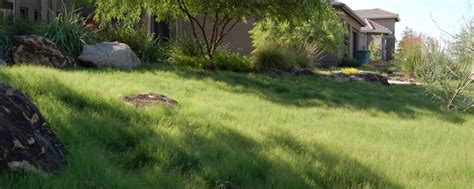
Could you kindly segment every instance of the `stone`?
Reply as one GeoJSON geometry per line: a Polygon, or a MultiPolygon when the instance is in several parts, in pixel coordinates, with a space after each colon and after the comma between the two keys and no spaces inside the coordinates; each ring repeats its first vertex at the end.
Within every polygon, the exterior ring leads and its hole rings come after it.
{"type": "Polygon", "coordinates": [[[373,83],[378,84],[386,85],[390,85],[387,77],[378,74],[370,73],[360,73],[349,75],[351,74],[337,73],[329,76],[329,78],[330,78],[336,81],[342,81],[340,82],[351,81],[361,81],[373,83]]]}
{"type": "Polygon", "coordinates": [[[377,84],[388,85],[390,85],[388,81],[388,78],[379,74],[369,73],[359,73],[354,75],[358,78],[361,78],[365,81],[377,84]]]}
{"type": "Polygon", "coordinates": [[[146,106],[160,104],[172,106],[174,106],[179,105],[177,101],[164,95],[159,94],[155,93],[142,93],[136,96],[126,96],[125,95],[124,100],[128,102],[129,104],[137,106],[146,106]]]}
{"type": "Polygon", "coordinates": [[[65,159],[64,150],[57,137],[49,127],[47,122],[37,107],[20,92],[12,88],[7,84],[0,81],[0,169],[0,173],[7,172],[18,172],[27,171],[50,172],[57,171],[65,164],[65,159]]]}
{"type": "Polygon", "coordinates": [[[293,68],[289,70],[289,72],[291,75],[300,76],[315,76],[316,74],[310,70],[308,69],[297,68],[293,68]]]}
{"type": "Polygon", "coordinates": [[[18,64],[29,64],[60,68],[71,67],[77,67],[77,62],[74,57],[50,40],[40,36],[32,35],[27,36],[15,36],[12,50],[11,54],[13,63],[18,64]]]}
{"type": "Polygon", "coordinates": [[[341,73],[338,73],[330,75],[330,78],[336,81],[345,82],[345,81],[349,81],[351,80],[349,75],[341,73]]]}
{"type": "Polygon", "coordinates": [[[94,45],[84,45],[83,51],[79,57],[80,61],[100,68],[105,67],[110,67],[122,69],[130,70],[140,65],[141,63],[140,59],[137,56],[127,44],[116,42],[104,42],[94,45]]]}

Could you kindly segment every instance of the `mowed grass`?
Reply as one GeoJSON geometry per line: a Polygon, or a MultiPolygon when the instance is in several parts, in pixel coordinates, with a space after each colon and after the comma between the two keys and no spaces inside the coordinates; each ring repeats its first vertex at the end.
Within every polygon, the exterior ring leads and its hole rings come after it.
{"type": "Polygon", "coordinates": [[[60,70],[28,66],[8,68],[0,68],[0,79],[21,90],[37,104],[67,149],[67,165],[57,174],[44,175],[32,173],[24,174],[9,174],[0,176],[0,188],[352,188],[474,188],[474,114],[444,113],[439,106],[432,103],[418,86],[383,86],[358,82],[341,83],[319,78],[284,76],[275,79],[264,75],[198,71],[190,69],[155,65],[148,65],[131,72],[112,70],[60,70]],[[178,107],[155,106],[147,108],[139,108],[128,105],[122,100],[124,95],[134,95],[142,92],[157,92],[176,99],[180,103],[178,107]]]}

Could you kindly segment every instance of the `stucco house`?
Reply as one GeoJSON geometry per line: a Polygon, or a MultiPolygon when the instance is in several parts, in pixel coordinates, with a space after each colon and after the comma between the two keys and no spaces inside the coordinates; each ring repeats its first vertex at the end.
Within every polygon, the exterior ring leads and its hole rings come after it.
{"type": "Polygon", "coordinates": [[[55,16],[61,8],[63,4],[68,2],[68,0],[0,0],[0,19],[4,20],[16,18],[16,19],[36,21],[43,20],[48,20],[55,16]]]}
{"type": "MultiPolygon", "coordinates": [[[[336,2],[331,4],[338,13],[341,21],[347,29],[347,34],[344,38],[345,46],[335,53],[327,53],[322,62],[337,64],[343,58],[355,58],[356,51],[363,50],[367,50],[369,46],[376,36],[383,36],[383,44],[381,44],[383,51],[381,56],[383,60],[391,60],[395,46],[395,40],[394,36],[395,28],[395,23],[400,20],[398,15],[381,9],[374,9],[354,11],[344,3],[336,2]]],[[[13,17],[25,20],[48,20],[59,12],[63,4],[72,0],[0,0],[0,18],[6,19],[13,17]]],[[[169,39],[174,39],[185,36],[191,36],[191,27],[189,23],[181,20],[172,26],[166,22],[157,22],[153,16],[144,15],[142,22],[147,31],[169,39]]],[[[229,34],[222,43],[229,44],[229,49],[244,55],[248,55],[253,51],[252,42],[249,31],[252,29],[256,19],[250,19],[245,23],[239,23],[229,34]]]]}
{"type": "Polygon", "coordinates": [[[372,52],[372,56],[379,56],[373,58],[383,61],[388,61],[393,60],[393,56],[395,49],[396,44],[395,31],[397,22],[400,22],[400,18],[398,14],[385,10],[376,8],[378,9],[374,9],[356,10],[354,11],[366,22],[366,26],[361,29],[361,34],[360,38],[362,50],[370,50],[370,47],[374,47],[376,46],[380,47],[381,51],[377,53],[372,52]]]}
{"type": "Polygon", "coordinates": [[[366,26],[366,22],[353,10],[347,5],[343,3],[339,2],[333,2],[332,5],[339,15],[340,22],[347,28],[347,34],[344,39],[345,47],[339,50],[335,53],[327,53],[321,61],[327,64],[335,65],[340,62],[342,58],[347,58],[354,59],[357,51],[361,50],[361,43],[360,39],[361,33],[361,28],[366,26]]]}

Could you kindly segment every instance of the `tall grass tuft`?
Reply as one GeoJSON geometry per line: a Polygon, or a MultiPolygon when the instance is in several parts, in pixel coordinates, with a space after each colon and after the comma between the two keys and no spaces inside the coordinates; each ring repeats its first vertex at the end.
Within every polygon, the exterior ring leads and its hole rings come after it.
{"type": "Polygon", "coordinates": [[[78,10],[69,10],[66,8],[64,8],[65,11],[56,17],[52,22],[48,24],[47,30],[44,36],[54,42],[58,45],[62,47],[71,54],[76,57],[80,55],[82,51],[83,46],[86,44],[95,42],[93,36],[86,28],[85,22],[83,18],[78,14],[78,10]]]}

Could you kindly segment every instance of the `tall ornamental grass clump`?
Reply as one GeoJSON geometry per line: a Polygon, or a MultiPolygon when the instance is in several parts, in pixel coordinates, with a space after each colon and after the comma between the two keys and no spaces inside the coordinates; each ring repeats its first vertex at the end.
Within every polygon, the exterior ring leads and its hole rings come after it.
{"type": "Polygon", "coordinates": [[[323,51],[317,38],[311,34],[311,30],[307,30],[307,28],[303,27],[304,24],[299,22],[295,23],[281,22],[268,19],[259,21],[251,32],[252,44],[254,49],[252,53],[252,57],[255,69],[259,70],[272,69],[282,70],[285,71],[293,67],[307,68],[318,62],[323,56],[323,51]],[[297,30],[288,29],[292,25],[299,26],[297,30]]]}
{"type": "Polygon", "coordinates": [[[43,36],[53,41],[58,45],[62,47],[68,52],[77,58],[81,54],[83,47],[86,44],[94,43],[95,42],[92,32],[88,31],[85,24],[85,20],[81,17],[77,10],[70,10],[64,6],[63,10],[65,11],[60,14],[51,22],[47,25],[47,29],[43,36]]]}

